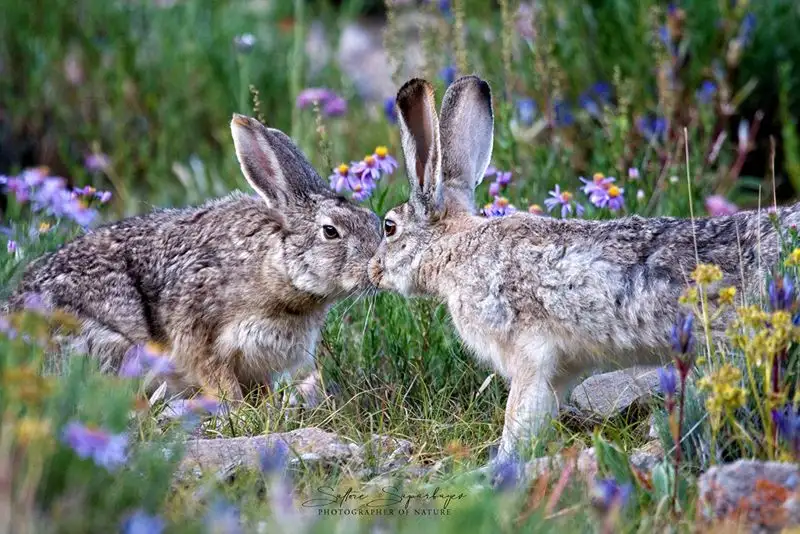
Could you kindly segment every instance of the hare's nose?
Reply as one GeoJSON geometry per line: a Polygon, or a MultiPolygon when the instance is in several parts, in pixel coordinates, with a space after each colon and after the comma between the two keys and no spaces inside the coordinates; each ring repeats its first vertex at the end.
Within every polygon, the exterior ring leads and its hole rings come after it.
{"type": "Polygon", "coordinates": [[[368,267],[368,276],[371,283],[379,288],[383,277],[383,266],[380,258],[375,257],[370,260],[368,267]]]}

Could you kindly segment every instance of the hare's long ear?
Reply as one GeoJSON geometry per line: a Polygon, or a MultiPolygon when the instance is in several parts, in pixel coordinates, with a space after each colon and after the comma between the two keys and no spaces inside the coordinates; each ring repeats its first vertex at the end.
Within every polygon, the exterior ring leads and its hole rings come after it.
{"type": "Polygon", "coordinates": [[[237,157],[244,175],[251,186],[267,203],[272,208],[278,209],[289,204],[301,204],[309,201],[311,194],[329,194],[328,188],[308,160],[288,136],[277,130],[268,128],[255,119],[234,113],[231,123],[231,129],[237,157]]]}
{"type": "Polygon", "coordinates": [[[491,158],[493,142],[493,116],[491,91],[488,83],[475,76],[463,76],[450,85],[443,98],[441,113],[442,170],[444,185],[444,193],[447,199],[449,210],[453,209],[474,212],[474,190],[482,179],[491,158]]]}
{"type": "Polygon", "coordinates": [[[431,215],[439,210],[443,204],[443,194],[441,185],[441,153],[438,118],[436,112],[433,86],[427,81],[420,79],[412,79],[401,87],[396,100],[402,137],[402,143],[411,190],[410,201],[415,210],[422,214],[431,215]]]}

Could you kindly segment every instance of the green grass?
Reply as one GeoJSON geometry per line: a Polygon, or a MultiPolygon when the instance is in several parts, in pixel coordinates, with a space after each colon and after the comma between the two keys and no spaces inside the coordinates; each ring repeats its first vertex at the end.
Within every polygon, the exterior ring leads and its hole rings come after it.
{"type": "MultiPolygon", "coordinates": [[[[502,429],[507,386],[463,349],[442,303],[385,294],[341,302],[330,313],[316,357],[329,395],[315,408],[288,406],[288,385],[266,398],[254,398],[224,421],[208,425],[207,436],[250,436],[316,426],[362,443],[375,433],[407,439],[415,445],[411,466],[439,469],[425,476],[401,469],[392,480],[406,492],[464,493],[446,516],[336,517],[315,515],[301,506],[324,486],[365,491],[371,487],[351,470],[302,465],[290,475],[297,511],[282,507],[275,477],[256,472],[239,472],[234,480],[203,479],[176,486],[170,482],[180,450],[166,459],[162,451],[182,435],[179,428],[156,425],[159,407],[142,409],[137,384],[100,374],[92,361],[76,356],[61,374],[40,380],[50,319],[32,316],[16,326],[34,339],[0,335],[0,472],[10,472],[10,485],[0,485],[0,510],[9,510],[11,532],[110,532],[136,508],[165,518],[169,532],[204,532],[221,499],[240,509],[248,531],[475,532],[648,532],[664,526],[688,532],[695,523],[696,476],[709,465],[742,457],[789,458],[789,451],[770,442],[762,408],[767,397],[761,368],[750,368],[752,350],[719,348],[697,365],[693,378],[702,378],[727,360],[746,370],[739,386],[748,390],[747,403],[725,414],[719,429],[712,429],[706,404],[710,392],[687,387],[678,516],[671,513],[672,470],[661,465],[648,484],[634,481],[626,457],[647,441],[647,419],[620,418],[586,429],[558,420],[537,439],[533,454],[545,457],[592,445],[598,451],[600,476],[633,483],[634,493],[625,508],[605,514],[591,507],[593,482],[573,473],[559,486],[560,468],[516,491],[495,491],[468,473],[486,463],[502,429]],[[64,424],[75,419],[129,435],[134,447],[126,468],[110,473],[77,456],[58,439],[64,424]]],[[[439,69],[457,63],[491,82],[497,107],[493,164],[515,175],[503,193],[520,209],[541,203],[556,183],[586,204],[578,177],[603,172],[625,188],[625,214],[686,216],[705,213],[704,199],[717,193],[744,207],[771,204],[773,177],[780,200],[793,198],[799,181],[797,155],[800,72],[792,62],[800,48],[799,13],[788,0],[728,8],[731,3],[688,0],[671,16],[661,1],[584,0],[539,2],[533,41],[520,40],[513,16],[518,2],[453,1],[454,16],[438,13],[438,2],[419,8],[442,20],[436,31],[422,31],[423,75],[434,81],[440,99],[445,87],[439,69]],[[579,97],[597,82],[608,82],[612,96],[597,115],[579,106],[579,97]],[[662,116],[670,127],[665,139],[649,140],[636,125],[645,116],[662,116]],[[765,112],[757,135],[743,151],[736,136],[742,119],[754,123],[757,111],[765,112]],[[682,29],[677,60],[657,36],[663,25],[682,29]],[[752,34],[739,55],[731,54],[748,12],[756,16],[752,34]],[[524,124],[516,103],[531,97],[539,108],[531,124],[524,124]],[[569,102],[574,121],[560,125],[552,107],[558,100],[569,102]],[[695,94],[705,80],[718,88],[710,103],[700,102],[695,94]],[[770,134],[778,140],[774,176],[770,164],[770,134]],[[672,85],[658,72],[671,64],[672,85]],[[633,166],[642,178],[628,177],[633,166]]],[[[42,164],[76,184],[114,191],[113,204],[102,212],[109,220],[159,207],[195,204],[246,185],[236,162],[228,125],[233,112],[254,114],[252,84],[265,122],[292,134],[325,178],[335,164],[357,159],[381,144],[400,160],[399,130],[382,115],[382,102],[363,101],[356,85],[333,62],[311,76],[301,39],[314,19],[322,21],[333,46],[343,27],[372,3],[346,0],[337,7],[330,2],[154,1],[50,0],[33,4],[5,2],[0,29],[0,173],[12,174],[42,164]],[[330,87],[349,101],[345,116],[331,119],[294,106],[297,92],[304,87],[330,87]],[[86,170],[83,158],[92,151],[107,154],[111,165],[102,171],[86,170]],[[249,31],[257,40],[249,54],[236,51],[233,38],[249,31]]],[[[25,264],[77,234],[77,228],[9,201],[2,224],[20,245],[15,254],[0,253],[0,298],[7,298],[25,264]],[[36,231],[43,220],[54,225],[46,232],[36,231]]],[[[407,198],[408,188],[401,168],[364,204],[381,214],[407,198]]],[[[653,405],[659,438],[669,454],[674,451],[668,416],[657,398],[653,405]]],[[[393,37],[408,7],[389,12],[389,54],[396,59],[408,44],[393,37]]],[[[785,400],[794,400],[798,362],[792,341],[787,359],[785,400]]],[[[587,206],[587,217],[599,219],[621,215],[587,206]]],[[[479,206],[490,201],[487,179],[477,192],[479,206]]],[[[796,245],[796,234],[788,235],[786,253],[796,245]]]]}

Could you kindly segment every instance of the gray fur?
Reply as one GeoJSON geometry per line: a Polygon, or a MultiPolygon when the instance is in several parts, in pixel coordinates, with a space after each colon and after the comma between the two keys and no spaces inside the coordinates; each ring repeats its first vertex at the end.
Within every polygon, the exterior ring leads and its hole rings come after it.
{"type": "Polygon", "coordinates": [[[235,114],[231,126],[242,170],[261,197],[236,193],[197,207],[161,210],[99,227],[34,262],[28,269],[10,302],[12,308],[22,307],[26,293],[39,293],[47,305],[76,315],[82,323],[81,342],[109,370],[116,370],[132,345],[153,341],[166,346],[185,383],[234,400],[242,397],[241,386],[267,384],[271,374],[313,364],[314,349],[329,306],[338,299],[370,286],[365,269],[380,240],[379,220],[371,211],[354,205],[329,190],[307,160],[288,137],[249,118],[235,114]],[[325,239],[322,225],[334,225],[342,238],[325,239]]]}
{"type": "MultiPolygon", "coordinates": [[[[670,358],[669,334],[678,310],[678,298],[686,288],[697,261],[719,265],[725,278],[710,291],[712,299],[720,287],[735,286],[751,300],[763,288],[766,272],[778,259],[778,236],[767,213],[746,212],[727,217],[695,219],[694,225],[687,219],[627,217],[609,221],[564,220],[521,213],[494,219],[473,216],[469,211],[448,211],[443,217],[433,217],[429,206],[418,211],[415,204],[431,202],[421,195],[385,215],[396,223],[395,235],[384,238],[370,266],[370,277],[377,286],[407,295],[433,295],[446,302],[460,336],[469,348],[511,382],[500,455],[512,454],[519,440],[535,434],[580,373],[595,366],[666,363],[670,358]]],[[[460,197],[464,186],[475,187],[473,170],[459,178],[452,174],[446,177],[444,195],[460,197]]],[[[800,204],[776,212],[781,226],[800,224],[800,204]]],[[[465,138],[469,120],[443,116],[460,106],[443,109],[442,124],[449,124],[465,138]]],[[[474,110],[486,117],[490,110],[474,110]]],[[[722,320],[713,327],[720,334],[722,320]]]]}

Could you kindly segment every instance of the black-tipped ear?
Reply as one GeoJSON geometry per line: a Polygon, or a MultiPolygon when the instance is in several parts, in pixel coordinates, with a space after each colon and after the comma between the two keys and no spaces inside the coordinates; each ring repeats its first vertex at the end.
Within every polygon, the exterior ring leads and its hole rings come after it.
{"type": "Polygon", "coordinates": [[[268,128],[255,119],[234,113],[231,123],[231,128],[236,154],[245,177],[253,189],[262,196],[269,206],[277,209],[291,203],[301,203],[307,201],[311,193],[326,193],[330,191],[304,155],[288,136],[277,130],[268,128]]]}
{"type": "Polygon", "coordinates": [[[447,90],[442,101],[441,120],[442,170],[445,194],[450,205],[470,212],[474,211],[474,190],[480,182],[490,162],[493,144],[493,118],[491,90],[488,83],[476,76],[465,76],[457,79],[447,90]]]}
{"type": "Polygon", "coordinates": [[[415,208],[427,213],[438,210],[442,204],[441,175],[441,153],[438,118],[436,111],[433,85],[423,79],[412,79],[402,86],[397,95],[398,120],[401,130],[402,143],[411,189],[411,201],[415,208]]]}

